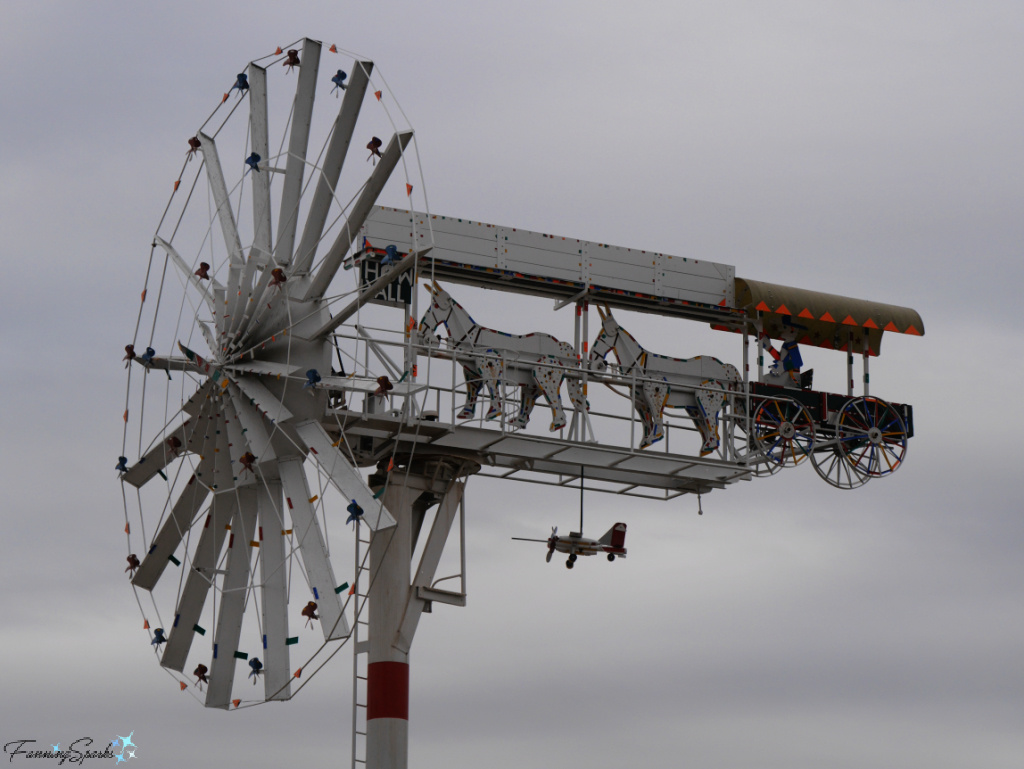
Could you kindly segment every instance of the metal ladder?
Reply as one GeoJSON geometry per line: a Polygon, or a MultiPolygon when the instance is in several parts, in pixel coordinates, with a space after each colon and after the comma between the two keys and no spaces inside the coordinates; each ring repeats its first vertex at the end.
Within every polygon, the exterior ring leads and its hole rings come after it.
{"type": "Polygon", "coordinates": [[[352,709],[352,733],[351,737],[352,769],[366,766],[367,692],[367,674],[369,643],[368,638],[368,617],[366,611],[366,604],[370,572],[368,554],[370,538],[363,539],[364,530],[370,537],[370,529],[357,520],[356,524],[355,551],[355,562],[356,568],[353,585],[354,611],[354,621],[352,633],[353,650],[352,709]],[[364,556],[368,561],[363,564],[364,556]]]}

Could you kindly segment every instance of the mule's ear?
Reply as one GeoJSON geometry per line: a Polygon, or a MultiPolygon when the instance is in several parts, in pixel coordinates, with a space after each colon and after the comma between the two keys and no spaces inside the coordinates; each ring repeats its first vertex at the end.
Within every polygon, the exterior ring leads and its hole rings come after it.
{"type": "Polygon", "coordinates": [[[595,304],[595,306],[600,317],[602,321],[607,317],[600,304],[595,304]]]}
{"type": "Polygon", "coordinates": [[[435,281],[437,280],[431,280],[431,284],[436,292],[438,292],[442,291],[442,289],[440,285],[435,281]]]}
{"type": "Polygon", "coordinates": [[[604,306],[607,317],[610,318],[612,317],[612,313],[609,305],[605,304],[604,306]]]}

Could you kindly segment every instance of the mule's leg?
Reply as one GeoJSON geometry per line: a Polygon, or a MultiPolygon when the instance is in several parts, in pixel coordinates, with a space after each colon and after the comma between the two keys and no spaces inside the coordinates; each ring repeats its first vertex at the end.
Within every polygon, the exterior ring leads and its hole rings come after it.
{"type": "Polygon", "coordinates": [[[549,429],[553,432],[565,426],[567,421],[560,397],[560,387],[563,375],[560,370],[539,366],[532,371],[535,381],[551,407],[553,420],[549,429]]]}
{"type": "MultiPolygon", "coordinates": [[[[710,391],[701,389],[696,395],[696,400],[705,426],[701,433],[704,440],[700,452],[702,457],[718,449],[720,443],[719,430],[719,413],[724,403],[725,395],[721,390],[710,391]]],[[[705,385],[712,384],[705,381],[705,385]]]]}
{"type": "Polygon", "coordinates": [[[589,404],[586,400],[584,394],[582,384],[580,380],[572,377],[566,377],[566,383],[570,399],[573,405],[578,412],[589,412],[589,404]]]}
{"type": "Polygon", "coordinates": [[[512,422],[512,427],[525,428],[529,420],[537,398],[540,393],[539,389],[533,385],[522,385],[522,399],[519,412],[517,416],[512,422]]]}
{"type": "Polygon", "coordinates": [[[482,367],[484,383],[490,394],[490,407],[485,416],[486,420],[491,420],[501,415],[504,405],[501,395],[500,387],[503,376],[503,365],[501,360],[487,359],[482,367]]]}
{"type": "Polygon", "coordinates": [[[646,403],[650,415],[651,427],[649,439],[646,445],[650,445],[664,438],[664,421],[663,416],[665,404],[668,398],[669,390],[667,383],[663,382],[648,382],[643,385],[642,396],[646,403]]]}
{"type": "Polygon", "coordinates": [[[457,416],[458,419],[468,419],[474,417],[477,398],[481,385],[481,377],[480,372],[473,370],[468,366],[464,366],[464,376],[467,392],[467,400],[462,410],[457,416]]]}

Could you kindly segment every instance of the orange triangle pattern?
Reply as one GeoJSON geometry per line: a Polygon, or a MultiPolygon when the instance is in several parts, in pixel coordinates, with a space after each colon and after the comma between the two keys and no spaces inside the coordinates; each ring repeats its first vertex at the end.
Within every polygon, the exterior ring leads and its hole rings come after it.
{"type": "Polygon", "coordinates": [[[801,318],[811,319],[815,319],[813,314],[805,307],[797,316],[801,318]]]}
{"type": "Polygon", "coordinates": [[[295,671],[294,675],[295,679],[300,677],[302,672],[302,668],[300,668],[295,671]]]}
{"type": "Polygon", "coordinates": [[[337,53],[338,52],[337,48],[335,44],[332,44],[329,49],[329,52],[333,53],[337,53]]]}
{"type": "Polygon", "coordinates": [[[873,320],[869,318],[868,320],[864,322],[863,327],[873,329],[877,329],[878,327],[873,320]]]}
{"type": "Polygon", "coordinates": [[[791,311],[784,305],[780,305],[780,307],[775,312],[779,314],[792,315],[791,311]]]}
{"type": "Polygon", "coordinates": [[[181,691],[183,691],[187,689],[187,685],[185,682],[181,681],[179,683],[181,691]]]}
{"type": "Polygon", "coordinates": [[[832,323],[836,322],[829,312],[826,311],[819,320],[832,323]]]}
{"type": "Polygon", "coordinates": [[[851,315],[848,315],[841,323],[845,325],[849,325],[858,326],[857,322],[853,319],[851,315]]]}
{"type": "Polygon", "coordinates": [[[237,708],[239,707],[241,700],[239,699],[234,699],[233,701],[232,699],[232,704],[237,708]]]}
{"type": "Polygon", "coordinates": [[[759,311],[770,312],[772,311],[763,300],[754,308],[759,311]]]}
{"type": "Polygon", "coordinates": [[[905,332],[906,334],[922,336],[921,332],[920,332],[912,325],[910,325],[905,332]]]}
{"type": "Polygon", "coordinates": [[[890,331],[899,333],[899,329],[896,326],[893,321],[889,321],[889,322],[884,328],[885,331],[890,331]]]}

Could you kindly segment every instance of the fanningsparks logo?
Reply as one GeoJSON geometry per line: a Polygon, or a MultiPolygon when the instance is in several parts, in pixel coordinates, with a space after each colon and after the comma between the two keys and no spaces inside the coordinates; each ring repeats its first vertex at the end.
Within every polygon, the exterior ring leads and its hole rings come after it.
{"type": "Polygon", "coordinates": [[[138,747],[133,741],[133,730],[127,737],[117,736],[101,751],[92,748],[94,742],[92,738],[84,737],[77,739],[66,748],[61,748],[60,743],[51,744],[49,749],[37,748],[37,740],[26,739],[10,741],[4,745],[4,753],[9,756],[9,762],[13,762],[15,758],[50,759],[56,761],[57,765],[70,764],[83,764],[86,759],[115,759],[115,763],[119,764],[137,757],[136,752],[138,747]]]}

